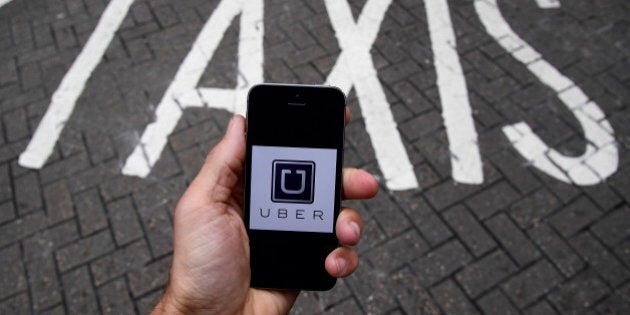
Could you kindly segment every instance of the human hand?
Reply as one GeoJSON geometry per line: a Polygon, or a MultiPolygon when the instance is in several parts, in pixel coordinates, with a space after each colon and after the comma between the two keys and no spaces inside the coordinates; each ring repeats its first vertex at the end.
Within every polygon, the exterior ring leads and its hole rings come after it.
{"type": "MultiPolygon", "coordinates": [[[[243,187],[245,152],[245,119],[237,115],[230,121],[225,136],[208,155],[203,166],[178,203],[174,217],[174,251],[169,284],[164,295],[154,310],[153,314],[166,313],[201,313],[224,314],[244,313],[283,314],[288,313],[298,295],[297,291],[266,290],[250,288],[249,242],[243,221],[243,187]]],[[[356,210],[343,207],[336,222],[336,233],[341,245],[327,256],[325,267],[329,274],[337,278],[349,276],[358,267],[358,255],[352,247],[359,242],[362,226],[360,215],[356,210]]],[[[373,176],[364,171],[356,169],[343,169],[342,194],[345,199],[370,198],[376,194],[378,186],[373,176]]]]}

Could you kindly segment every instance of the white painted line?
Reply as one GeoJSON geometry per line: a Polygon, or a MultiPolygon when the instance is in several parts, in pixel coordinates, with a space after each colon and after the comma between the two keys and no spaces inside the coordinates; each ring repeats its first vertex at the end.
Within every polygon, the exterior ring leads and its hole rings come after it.
{"type": "MultiPolygon", "coordinates": [[[[508,47],[504,46],[515,58],[521,62],[544,84],[556,92],[558,97],[573,114],[582,127],[587,144],[584,153],[580,156],[566,156],[547,146],[530,128],[526,123],[520,122],[503,128],[503,132],[513,144],[519,153],[535,167],[553,177],[565,182],[580,185],[594,185],[603,181],[617,170],[619,156],[613,130],[599,106],[588,98],[582,90],[577,85],[542,58],[528,64],[526,59],[511,49],[513,45],[508,47]]],[[[508,36],[521,43],[523,48],[534,52],[527,55],[539,54],[528,44],[515,34],[503,17],[497,5],[496,0],[475,0],[474,4],[477,13],[487,32],[502,46],[501,38],[508,36]]]]}
{"type": "Polygon", "coordinates": [[[471,184],[479,184],[483,182],[483,169],[477,141],[477,135],[472,116],[465,79],[456,47],[456,40],[450,16],[447,0],[426,0],[425,5],[437,78],[437,84],[442,106],[442,115],[446,129],[451,155],[452,177],[457,182],[471,184]]]}
{"type": "Polygon", "coordinates": [[[241,114],[245,114],[247,92],[250,86],[263,81],[263,72],[262,68],[263,58],[263,0],[223,0],[219,4],[206,23],[193,44],[191,49],[178,70],[173,81],[166,91],[156,110],[156,121],[148,125],[141,137],[140,142],[128,158],[121,173],[128,175],[146,177],[160,156],[169,136],[181,117],[183,108],[205,106],[222,109],[241,114]],[[212,57],[231,22],[239,13],[241,14],[239,39],[238,66],[240,74],[237,81],[237,86],[236,90],[222,89],[195,89],[208,63],[212,57]]]}
{"type": "Polygon", "coordinates": [[[18,164],[23,167],[40,169],[52,153],[55,145],[67,121],[71,115],[78,99],[93,71],[99,63],[116,32],[126,15],[133,0],[112,0],[105,9],[94,31],[62,80],[58,88],[53,94],[51,102],[49,106],[26,149],[19,157],[18,164]]]}
{"type": "Polygon", "coordinates": [[[8,3],[12,1],[13,0],[0,0],[0,8],[8,3]]]}
{"type": "Polygon", "coordinates": [[[379,80],[371,57],[370,50],[378,34],[382,20],[392,0],[368,0],[355,24],[348,1],[333,0],[326,0],[325,4],[336,36],[342,51],[325,83],[340,87],[347,94],[354,85],[365,123],[367,132],[370,137],[381,170],[385,178],[387,187],[391,190],[397,190],[416,189],[418,185],[413,168],[404,147],[389,105],[379,80]]]}
{"type": "Polygon", "coordinates": [[[559,0],[536,0],[536,2],[539,8],[544,9],[551,9],[560,8],[561,6],[561,4],[559,0]]]}

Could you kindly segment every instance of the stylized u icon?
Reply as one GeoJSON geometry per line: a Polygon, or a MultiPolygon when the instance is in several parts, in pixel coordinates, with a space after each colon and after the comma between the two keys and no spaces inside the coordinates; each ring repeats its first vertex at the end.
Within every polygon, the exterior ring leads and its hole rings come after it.
{"type": "Polygon", "coordinates": [[[281,189],[283,193],[290,194],[299,194],[303,193],[305,189],[306,171],[302,170],[295,170],[295,172],[301,176],[301,184],[299,189],[288,189],[286,186],[286,182],[285,178],[287,174],[291,174],[291,170],[286,169],[282,169],[281,172],[281,189]]]}

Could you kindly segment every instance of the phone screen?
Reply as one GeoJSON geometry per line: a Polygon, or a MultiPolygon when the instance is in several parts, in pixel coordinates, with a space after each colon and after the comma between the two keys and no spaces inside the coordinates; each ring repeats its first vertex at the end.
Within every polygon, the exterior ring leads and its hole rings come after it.
{"type": "Polygon", "coordinates": [[[248,100],[248,111],[245,210],[244,218],[250,240],[250,264],[252,272],[252,287],[323,290],[332,287],[336,281],[325,272],[324,262],[326,257],[338,244],[335,234],[335,224],[340,205],[341,171],[345,114],[345,97],[338,89],[324,86],[278,85],[263,84],[251,89],[248,100]]]}
{"type": "Polygon", "coordinates": [[[333,149],[266,146],[257,145],[252,148],[250,210],[249,228],[257,230],[332,233],[334,220],[336,162],[337,150],[333,149]]]}

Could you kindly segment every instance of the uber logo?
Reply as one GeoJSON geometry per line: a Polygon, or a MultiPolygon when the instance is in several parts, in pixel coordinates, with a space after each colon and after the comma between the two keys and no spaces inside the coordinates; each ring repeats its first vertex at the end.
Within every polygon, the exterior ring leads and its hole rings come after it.
{"type": "Polygon", "coordinates": [[[305,203],[309,204],[314,202],[314,197],[315,162],[311,161],[285,160],[274,160],[272,163],[272,188],[271,201],[276,202],[305,203]]]}

